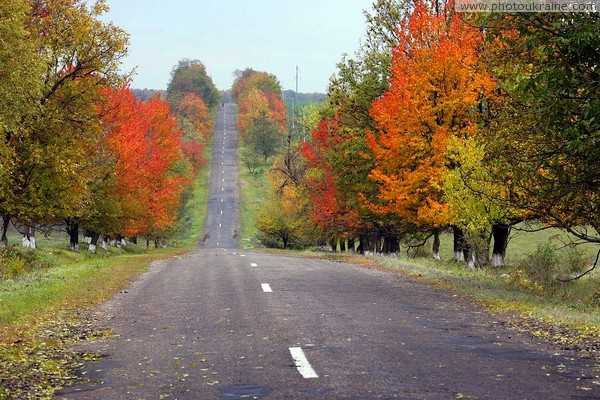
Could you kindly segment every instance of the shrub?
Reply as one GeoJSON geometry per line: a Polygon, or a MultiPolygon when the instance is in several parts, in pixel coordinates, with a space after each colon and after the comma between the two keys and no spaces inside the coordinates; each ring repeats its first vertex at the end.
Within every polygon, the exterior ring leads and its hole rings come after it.
{"type": "Polygon", "coordinates": [[[561,253],[549,243],[539,245],[536,251],[528,255],[519,263],[517,276],[522,275],[517,283],[540,294],[544,293],[551,295],[555,293],[559,289],[570,283],[565,282],[583,272],[587,265],[587,261],[584,252],[575,247],[570,247],[561,253]]]}
{"type": "Polygon", "coordinates": [[[35,270],[47,268],[50,265],[45,261],[33,249],[20,249],[13,247],[6,247],[1,249],[0,250],[0,280],[13,279],[35,270]]]}

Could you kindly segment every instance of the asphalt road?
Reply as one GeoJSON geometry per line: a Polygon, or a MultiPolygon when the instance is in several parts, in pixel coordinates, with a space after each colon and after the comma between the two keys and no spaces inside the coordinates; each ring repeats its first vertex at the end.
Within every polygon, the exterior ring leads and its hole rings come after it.
{"type": "Polygon", "coordinates": [[[501,321],[450,292],[417,283],[396,275],[342,263],[239,250],[236,245],[238,194],[235,123],[232,105],[219,110],[211,175],[211,197],[206,230],[211,233],[197,250],[181,257],[155,263],[147,274],[98,310],[98,318],[117,335],[83,347],[104,354],[103,360],[88,363],[79,373],[90,382],[61,390],[56,398],[75,399],[385,399],[598,399],[597,379],[585,361],[571,358],[503,326],[501,321]]]}
{"type": "Polygon", "coordinates": [[[211,161],[209,187],[209,198],[207,214],[207,219],[204,230],[205,234],[202,245],[203,248],[237,248],[237,235],[239,224],[238,160],[237,155],[238,139],[237,135],[235,109],[232,104],[226,104],[219,109],[215,126],[215,134],[213,152],[211,161]]]}

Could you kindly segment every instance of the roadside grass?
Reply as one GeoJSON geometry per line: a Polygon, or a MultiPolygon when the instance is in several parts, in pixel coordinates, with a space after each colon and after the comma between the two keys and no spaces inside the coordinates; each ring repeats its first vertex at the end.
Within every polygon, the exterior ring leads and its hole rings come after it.
{"type": "MultiPolygon", "coordinates": [[[[261,210],[263,202],[270,190],[270,183],[268,177],[268,172],[271,167],[271,163],[261,164],[257,169],[255,174],[251,174],[239,156],[240,203],[240,235],[239,246],[245,249],[254,248],[259,245],[257,240],[258,230],[256,227],[256,217],[261,210]]],[[[239,149],[239,154],[242,154],[243,148],[241,145],[239,149]]]]}
{"type": "MultiPolygon", "coordinates": [[[[170,247],[165,249],[153,250],[138,254],[129,254],[124,250],[111,248],[108,254],[93,254],[81,251],[77,253],[61,249],[43,249],[47,257],[54,259],[55,266],[33,272],[14,279],[10,279],[0,282],[0,326],[6,327],[11,324],[22,324],[29,325],[39,320],[45,320],[64,310],[73,310],[90,307],[108,299],[117,292],[123,289],[136,277],[147,270],[149,263],[154,260],[180,254],[187,249],[170,247]]],[[[2,341],[8,337],[2,335],[2,341]]]]}
{"type": "Polygon", "coordinates": [[[183,197],[183,205],[180,210],[180,214],[175,234],[171,241],[174,245],[189,248],[193,248],[198,245],[204,233],[204,225],[206,220],[207,214],[209,194],[208,185],[210,170],[210,163],[214,143],[211,141],[207,145],[204,151],[204,159],[208,161],[200,170],[197,178],[193,181],[190,189],[183,197]]]}

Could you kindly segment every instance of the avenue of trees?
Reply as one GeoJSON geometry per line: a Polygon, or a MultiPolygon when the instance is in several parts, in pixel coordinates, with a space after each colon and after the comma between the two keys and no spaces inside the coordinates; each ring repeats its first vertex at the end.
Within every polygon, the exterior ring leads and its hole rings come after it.
{"type": "Polygon", "coordinates": [[[23,244],[35,247],[35,227],[61,226],[68,231],[72,250],[78,249],[80,232],[84,230],[94,252],[100,237],[121,241],[123,236],[142,237],[158,243],[173,231],[179,210],[181,196],[203,163],[203,149],[213,128],[209,110],[219,102],[218,93],[200,61],[183,60],[174,68],[166,99],[157,96],[144,100],[137,99],[128,86],[127,77],[119,72],[120,61],[127,55],[128,34],[111,23],[102,22],[100,17],[108,10],[103,0],[92,3],[81,0],[14,0],[0,4],[0,100],[0,187],[1,245],[8,246],[7,230],[11,222],[24,232],[23,244]]]}
{"type": "Polygon", "coordinates": [[[600,176],[600,21],[598,13],[464,14],[454,12],[453,2],[433,1],[377,0],[366,17],[366,36],[360,50],[352,57],[344,57],[331,80],[326,105],[314,108],[304,123],[311,126],[311,136],[307,142],[300,140],[282,150],[273,167],[274,195],[269,213],[259,217],[259,228],[284,246],[319,239],[321,243],[345,243],[361,252],[399,252],[400,244],[417,245],[431,239],[434,257],[439,259],[439,234],[449,231],[454,233],[455,259],[475,265],[503,265],[510,228],[523,221],[535,221],[539,226],[561,228],[582,241],[600,243],[599,190],[600,176]],[[285,220],[286,215],[308,216],[312,227],[298,227],[294,219],[285,220]],[[280,230],[268,229],[267,221],[273,223],[281,209],[280,230]]]}
{"type": "Polygon", "coordinates": [[[243,71],[236,71],[231,93],[232,97],[237,103],[239,107],[238,120],[238,129],[244,150],[241,156],[245,164],[251,173],[255,172],[256,167],[278,152],[283,143],[286,130],[286,108],[281,98],[282,92],[281,85],[275,76],[266,72],[261,72],[248,68],[243,71]]]}

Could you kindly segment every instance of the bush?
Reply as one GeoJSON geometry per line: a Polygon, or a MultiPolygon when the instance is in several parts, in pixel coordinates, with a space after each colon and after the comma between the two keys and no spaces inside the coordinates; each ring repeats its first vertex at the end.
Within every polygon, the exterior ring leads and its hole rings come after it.
{"type": "Polygon", "coordinates": [[[13,247],[6,247],[1,249],[0,250],[0,280],[13,279],[30,272],[40,269],[44,269],[48,267],[49,263],[41,258],[33,249],[20,249],[13,247]]]}
{"type": "Polygon", "coordinates": [[[569,282],[563,282],[574,277],[583,272],[587,265],[587,261],[583,251],[574,247],[570,247],[561,254],[557,249],[548,243],[539,245],[535,252],[526,256],[519,264],[516,276],[519,278],[519,284],[533,290],[539,294],[547,294],[552,295],[559,289],[564,287],[569,282]]]}

